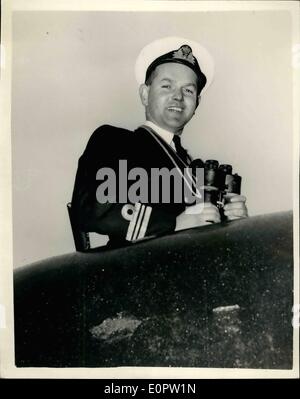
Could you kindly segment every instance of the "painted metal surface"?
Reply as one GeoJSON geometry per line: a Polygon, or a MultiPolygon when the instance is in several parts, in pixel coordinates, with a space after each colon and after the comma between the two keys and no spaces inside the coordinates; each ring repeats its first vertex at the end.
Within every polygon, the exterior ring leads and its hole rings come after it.
{"type": "Polygon", "coordinates": [[[133,366],[265,368],[274,369],[288,369],[292,367],[293,244],[292,235],[292,212],[286,212],[254,217],[242,220],[183,231],[118,249],[100,249],[82,253],[78,252],[45,260],[16,270],[14,277],[15,334],[16,365],[20,367],[88,367],[133,366]]]}

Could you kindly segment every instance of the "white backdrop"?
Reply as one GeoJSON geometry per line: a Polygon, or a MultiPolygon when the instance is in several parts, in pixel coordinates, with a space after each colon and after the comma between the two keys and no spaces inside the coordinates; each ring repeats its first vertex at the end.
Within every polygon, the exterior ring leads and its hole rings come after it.
{"type": "Polygon", "coordinates": [[[20,12],[13,14],[12,118],[13,204],[14,267],[18,267],[40,259],[73,251],[74,247],[66,207],[71,197],[78,160],[91,134],[99,125],[107,123],[133,129],[144,121],[144,111],[138,97],[138,89],[134,77],[134,65],[137,54],[145,44],[162,36],[175,35],[197,40],[209,50],[215,61],[215,80],[203,97],[194,118],[184,131],[183,142],[193,156],[232,164],[235,171],[243,177],[242,192],[247,196],[249,213],[253,215],[292,209],[292,117],[291,22],[289,13],[284,11],[186,12],[29,12],[20,12]]]}

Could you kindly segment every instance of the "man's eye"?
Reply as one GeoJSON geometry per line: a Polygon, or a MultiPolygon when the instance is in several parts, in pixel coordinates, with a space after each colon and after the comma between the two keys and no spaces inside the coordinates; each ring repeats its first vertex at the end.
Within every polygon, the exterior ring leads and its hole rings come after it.
{"type": "Polygon", "coordinates": [[[195,93],[193,89],[185,88],[185,92],[190,95],[193,95],[195,93]]]}
{"type": "Polygon", "coordinates": [[[164,84],[163,86],[162,84],[162,88],[170,89],[171,87],[172,86],[168,84],[164,84]]]}

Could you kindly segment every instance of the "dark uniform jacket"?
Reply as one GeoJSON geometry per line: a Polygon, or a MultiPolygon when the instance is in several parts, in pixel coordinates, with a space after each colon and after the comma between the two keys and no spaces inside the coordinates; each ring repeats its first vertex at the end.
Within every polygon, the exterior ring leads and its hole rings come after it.
{"type": "MultiPolygon", "coordinates": [[[[110,168],[116,172],[116,182],[118,187],[119,165],[119,160],[126,160],[128,170],[139,167],[145,169],[150,177],[151,168],[164,168],[173,169],[175,160],[177,168],[181,170],[186,166],[175,152],[162,138],[149,128],[144,126],[138,128],[135,132],[107,125],[98,128],[92,135],[83,154],[79,160],[72,200],[72,208],[78,227],[82,230],[88,232],[95,232],[107,235],[114,241],[118,240],[134,241],[148,236],[159,235],[174,231],[176,224],[176,217],[185,210],[184,200],[180,203],[176,203],[172,195],[170,197],[170,203],[152,203],[150,198],[145,202],[132,203],[128,201],[119,204],[118,193],[116,199],[117,203],[99,203],[96,197],[97,189],[102,182],[96,179],[97,172],[101,168],[110,168]]],[[[128,188],[135,182],[128,181],[128,188]]],[[[149,178],[149,190],[151,182],[149,178]]]]}

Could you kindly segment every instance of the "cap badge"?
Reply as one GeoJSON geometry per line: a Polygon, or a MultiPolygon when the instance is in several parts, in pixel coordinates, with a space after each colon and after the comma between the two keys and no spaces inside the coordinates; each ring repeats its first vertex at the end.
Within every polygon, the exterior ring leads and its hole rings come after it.
{"type": "Polygon", "coordinates": [[[195,64],[195,59],[193,55],[191,47],[187,45],[182,45],[178,50],[174,51],[173,56],[173,58],[183,59],[193,64],[195,64]]]}

